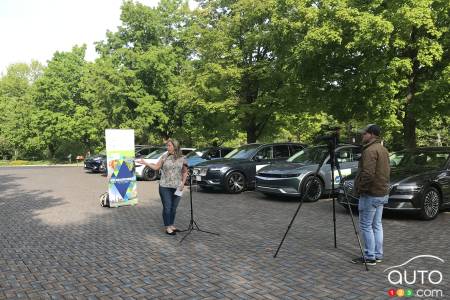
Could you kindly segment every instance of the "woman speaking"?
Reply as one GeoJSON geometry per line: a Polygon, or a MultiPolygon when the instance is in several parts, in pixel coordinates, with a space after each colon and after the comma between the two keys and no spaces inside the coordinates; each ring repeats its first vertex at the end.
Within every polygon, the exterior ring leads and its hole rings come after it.
{"type": "Polygon", "coordinates": [[[164,224],[166,228],[166,234],[171,235],[175,235],[177,231],[178,231],[174,225],[176,210],[180,200],[181,196],[188,174],[187,162],[181,153],[179,142],[173,139],[169,139],[166,141],[167,149],[167,153],[162,156],[159,161],[155,164],[146,163],[143,159],[136,160],[136,162],[147,166],[156,171],[161,169],[161,175],[159,185],[159,192],[163,207],[162,213],[164,224]]]}

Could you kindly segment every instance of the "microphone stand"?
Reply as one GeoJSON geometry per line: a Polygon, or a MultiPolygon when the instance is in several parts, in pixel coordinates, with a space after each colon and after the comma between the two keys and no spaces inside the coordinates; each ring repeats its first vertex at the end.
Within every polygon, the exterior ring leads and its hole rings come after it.
{"type": "Polygon", "coordinates": [[[216,235],[220,235],[220,234],[200,229],[197,223],[194,219],[193,205],[192,196],[192,174],[189,174],[189,186],[190,192],[189,190],[190,200],[190,219],[189,223],[188,228],[184,230],[180,230],[180,232],[187,232],[180,241],[181,244],[185,238],[194,230],[210,234],[216,235]]]}

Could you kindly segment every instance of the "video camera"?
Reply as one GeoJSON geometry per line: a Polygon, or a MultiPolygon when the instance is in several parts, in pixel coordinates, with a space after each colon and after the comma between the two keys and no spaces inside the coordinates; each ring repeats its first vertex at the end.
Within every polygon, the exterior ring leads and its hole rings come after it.
{"type": "Polygon", "coordinates": [[[321,135],[317,136],[314,140],[315,143],[325,142],[331,147],[334,149],[338,144],[339,143],[339,139],[341,127],[325,127],[324,130],[328,133],[325,135],[321,135]]]}

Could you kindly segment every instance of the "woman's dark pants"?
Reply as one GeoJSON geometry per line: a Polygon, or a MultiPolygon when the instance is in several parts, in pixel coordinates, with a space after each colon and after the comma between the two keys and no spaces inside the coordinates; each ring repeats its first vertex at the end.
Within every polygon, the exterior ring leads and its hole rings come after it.
{"type": "Polygon", "coordinates": [[[176,210],[180,200],[180,196],[173,195],[177,189],[173,188],[163,187],[159,186],[159,192],[161,199],[163,207],[163,211],[162,213],[164,224],[165,226],[169,226],[174,224],[175,214],[176,216],[176,210]]]}

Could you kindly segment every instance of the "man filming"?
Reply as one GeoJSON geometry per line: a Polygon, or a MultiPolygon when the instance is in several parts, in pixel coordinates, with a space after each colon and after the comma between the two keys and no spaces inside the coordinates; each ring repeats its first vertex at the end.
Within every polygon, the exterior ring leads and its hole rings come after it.
{"type": "Polygon", "coordinates": [[[363,145],[362,156],[359,162],[357,175],[354,182],[355,186],[354,188],[355,194],[359,199],[359,218],[360,230],[364,243],[364,257],[359,257],[352,260],[352,263],[367,263],[367,265],[376,265],[377,262],[382,262],[383,256],[383,235],[382,220],[383,206],[388,202],[390,169],[389,160],[389,154],[387,150],[381,143],[380,135],[381,131],[380,126],[373,124],[369,124],[363,131],[362,141],[363,145]]]}

